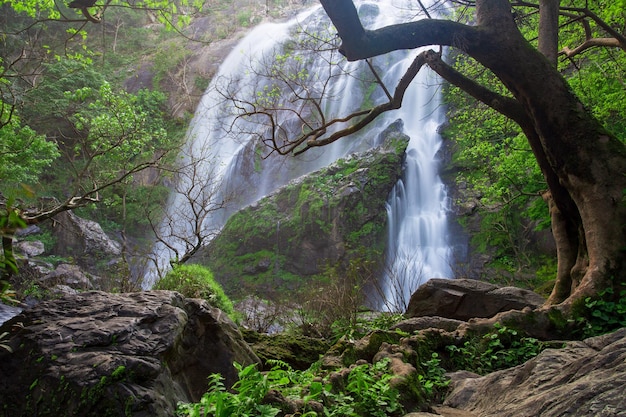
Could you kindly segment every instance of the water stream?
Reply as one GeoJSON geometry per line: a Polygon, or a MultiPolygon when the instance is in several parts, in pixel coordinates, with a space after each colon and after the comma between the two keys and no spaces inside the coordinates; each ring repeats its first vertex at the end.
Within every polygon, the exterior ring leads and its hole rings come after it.
{"type": "MultiPolygon", "coordinates": [[[[381,285],[380,309],[400,310],[420,281],[433,277],[450,277],[450,250],[447,245],[447,194],[438,174],[439,164],[436,155],[442,143],[436,129],[443,121],[438,82],[426,69],[422,70],[406,94],[402,109],[388,113],[378,118],[367,131],[297,157],[280,157],[260,158],[257,143],[259,126],[231,115],[232,103],[225,99],[225,91],[253,101],[256,94],[272,84],[262,73],[268,66],[268,59],[281,56],[285,42],[292,42],[301,31],[325,33],[332,26],[320,6],[315,6],[284,23],[267,23],[254,28],[234,49],[221,66],[202,99],[189,128],[187,146],[181,156],[181,162],[189,169],[178,178],[176,188],[181,192],[173,193],[168,204],[168,220],[161,225],[162,236],[168,236],[168,244],[183,254],[194,231],[193,217],[200,209],[208,212],[201,225],[206,231],[219,230],[233,211],[262,197],[294,178],[327,165],[352,152],[369,148],[374,145],[379,132],[398,118],[403,119],[405,131],[411,138],[407,153],[405,174],[390,196],[388,205],[389,225],[388,258],[390,262],[381,285]],[[227,208],[214,211],[208,209],[211,201],[227,201],[227,208]],[[236,133],[247,131],[253,134],[236,133]]],[[[370,84],[365,77],[370,73],[364,62],[346,63],[335,51],[305,56],[309,85],[318,90],[327,88],[328,98],[321,102],[327,117],[345,115],[358,108],[365,100],[377,104],[385,98],[382,90],[368,91],[370,84]],[[329,76],[333,78],[330,84],[325,83],[329,76]]],[[[374,28],[418,18],[413,1],[406,0],[359,1],[359,11],[366,27],[374,28]]],[[[400,51],[373,59],[373,64],[381,69],[387,87],[393,91],[395,84],[419,51],[400,51]]],[[[156,244],[153,251],[158,261],[158,270],[164,270],[175,253],[163,244],[156,244]]],[[[283,90],[281,106],[296,106],[293,93],[283,90]]],[[[156,278],[156,267],[144,280],[144,288],[151,288],[156,278]]],[[[290,120],[282,118],[280,124],[289,128],[290,120]]]]}

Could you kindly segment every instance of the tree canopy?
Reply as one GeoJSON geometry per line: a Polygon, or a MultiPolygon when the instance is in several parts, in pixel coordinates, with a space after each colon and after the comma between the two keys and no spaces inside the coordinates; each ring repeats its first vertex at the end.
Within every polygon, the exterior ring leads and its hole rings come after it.
{"type": "MultiPolygon", "coordinates": [[[[104,50],[88,42],[87,28],[120,8],[147,13],[174,30],[185,25],[202,5],[184,0],[180,2],[143,1],[130,3],[118,1],[94,2],[28,1],[18,2],[0,1],[1,16],[0,66],[0,230],[3,240],[5,273],[10,273],[15,267],[11,246],[13,234],[17,229],[52,218],[62,211],[73,210],[101,203],[110,211],[121,211],[119,223],[125,222],[126,211],[141,192],[136,175],[142,171],[162,165],[169,152],[178,148],[181,135],[172,133],[165,111],[166,96],[158,91],[141,90],[130,93],[121,89],[115,73],[105,61],[98,59],[104,50]],[[130,186],[137,191],[127,198],[130,186]]],[[[149,228],[150,222],[144,217],[148,207],[144,206],[143,220],[135,223],[149,228]]]]}

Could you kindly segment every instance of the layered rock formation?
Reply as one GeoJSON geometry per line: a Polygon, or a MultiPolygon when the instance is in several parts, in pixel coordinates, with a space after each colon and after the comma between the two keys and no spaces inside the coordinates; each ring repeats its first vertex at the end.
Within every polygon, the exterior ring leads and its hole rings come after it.
{"type": "Polygon", "coordinates": [[[626,328],[613,333],[588,339],[578,342],[568,342],[563,349],[549,349],[522,365],[480,377],[475,375],[468,378],[467,374],[453,375],[453,388],[446,400],[446,405],[472,412],[477,416],[520,417],[601,416],[626,416],[626,398],[624,391],[626,384],[626,328]]]}
{"type": "Polygon", "coordinates": [[[236,372],[232,365],[235,361],[245,365],[260,361],[243,340],[233,322],[219,310],[211,307],[203,301],[183,298],[179,293],[164,291],[117,294],[89,292],[41,303],[15,317],[0,328],[0,333],[10,331],[9,345],[13,353],[0,349],[0,401],[5,416],[56,416],[65,415],[88,416],[173,416],[177,401],[198,400],[207,387],[207,377],[213,373],[220,373],[230,385],[236,378],[236,372]]]}

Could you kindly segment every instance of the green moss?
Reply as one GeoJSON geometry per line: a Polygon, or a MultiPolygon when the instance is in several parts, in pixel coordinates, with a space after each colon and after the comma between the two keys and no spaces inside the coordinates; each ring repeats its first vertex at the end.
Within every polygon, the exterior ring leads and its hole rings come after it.
{"type": "Polygon", "coordinates": [[[155,289],[160,290],[165,290],[178,291],[186,297],[193,298],[201,298],[207,300],[211,305],[220,309],[230,316],[234,311],[232,303],[225,293],[220,285],[214,280],[212,272],[208,268],[198,265],[178,265],[164,277],[156,283],[155,289]]]}
{"type": "MultiPolygon", "coordinates": [[[[317,259],[320,255],[315,255],[319,269],[328,262],[338,262],[344,265],[365,250],[369,261],[381,260],[385,244],[386,212],[384,207],[387,193],[401,173],[402,154],[395,154],[386,148],[357,158],[352,156],[287,185],[282,190],[231,216],[221,233],[211,243],[202,262],[216,272],[216,277],[230,295],[236,297],[246,284],[258,289],[292,290],[309,278],[297,276],[303,269],[300,265],[307,262],[306,251],[319,246],[333,238],[344,244],[342,250],[333,260],[317,259]],[[346,190],[354,191],[354,187],[361,191],[353,194],[346,194],[346,190]],[[303,244],[309,249],[303,250],[303,244]]],[[[387,147],[405,149],[407,141],[399,138],[385,142],[387,147]]]]}
{"type": "Polygon", "coordinates": [[[558,308],[552,308],[547,311],[547,315],[549,320],[557,330],[558,332],[563,334],[567,333],[567,330],[569,326],[569,321],[558,308]]]}
{"type": "Polygon", "coordinates": [[[262,334],[254,332],[244,332],[244,339],[248,342],[264,364],[265,370],[269,370],[272,366],[267,364],[268,360],[279,360],[285,362],[295,369],[304,370],[308,368],[314,363],[319,360],[320,356],[326,352],[330,345],[323,339],[308,337],[302,335],[281,333],[282,334],[270,335],[262,334]]]}

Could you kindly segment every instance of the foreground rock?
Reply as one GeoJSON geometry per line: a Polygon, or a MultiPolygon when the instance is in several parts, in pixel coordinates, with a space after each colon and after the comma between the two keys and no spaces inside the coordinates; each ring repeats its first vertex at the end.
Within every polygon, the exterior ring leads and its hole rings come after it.
{"type": "Polygon", "coordinates": [[[614,333],[593,338],[580,342],[570,342],[562,349],[550,349],[543,352],[535,358],[517,367],[493,373],[482,377],[457,379],[446,401],[446,405],[470,411],[479,416],[517,417],[532,416],[550,417],[565,416],[626,416],[626,397],[623,392],[626,385],[626,329],[622,329],[614,333]]]}
{"type": "Polygon", "coordinates": [[[545,301],[543,297],[531,291],[513,287],[501,287],[484,282],[468,279],[431,279],[412,294],[406,314],[407,317],[435,316],[464,321],[474,318],[485,318],[492,317],[499,313],[511,310],[521,310],[528,307],[534,309],[543,305],[545,301]]]}
{"type": "Polygon", "coordinates": [[[4,324],[0,332],[11,331],[9,344],[13,354],[0,349],[0,399],[4,415],[19,416],[149,416],[173,416],[177,401],[198,400],[207,387],[207,375],[220,372],[226,379],[226,385],[234,382],[236,375],[232,362],[250,364],[259,360],[243,340],[236,326],[225,314],[200,300],[186,299],[176,292],[155,291],[144,293],[114,294],[90,292],[41,303],[4,324]]]}

